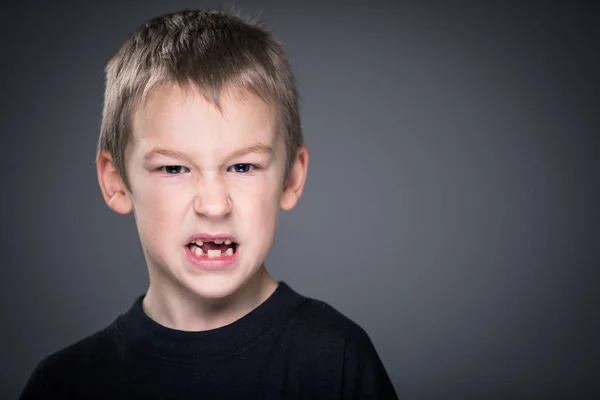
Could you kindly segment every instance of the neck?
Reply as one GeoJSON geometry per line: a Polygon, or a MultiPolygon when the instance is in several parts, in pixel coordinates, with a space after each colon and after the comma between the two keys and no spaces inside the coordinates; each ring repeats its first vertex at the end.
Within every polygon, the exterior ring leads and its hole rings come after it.
{"type": "Polygon", "coordinates": [[[151,278],[149,288],[143,300],[142,304],[145,314],[159,324],[168,328],[184,331],[202,331],[216,329],[232,323],[249,313],[267,299],[275,290],[278,284],[270,276],[263,266],[250,281],[246,283],[235,292],[223,298],[215,299],[207,299],[190,292],[183,292],[181,287],[174,288],[166,285],[157,286],[152,284],[153,279],[151,278]]]}

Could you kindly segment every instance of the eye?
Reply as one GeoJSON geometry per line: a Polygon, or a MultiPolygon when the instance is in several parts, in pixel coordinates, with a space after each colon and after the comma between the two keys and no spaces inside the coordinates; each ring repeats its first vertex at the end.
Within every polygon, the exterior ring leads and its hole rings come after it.
{"type": "Polygon", "coordinates": [[[251,171],[255,169],[256,167],[255,165],[251,164],[245,164],[241,163],[243,164],[234,164],[234,165],[230,167],[228,171],[231,170],[234,172],[241,173],[246,173],[251,171]]]}
{"type": "Polygon", "coordinates": [[[177,175],[183,173],[181,172],[189,171],[186,167],[174,165],[172,166],[163,166],[158,169],[170,175],[177,175]]]}

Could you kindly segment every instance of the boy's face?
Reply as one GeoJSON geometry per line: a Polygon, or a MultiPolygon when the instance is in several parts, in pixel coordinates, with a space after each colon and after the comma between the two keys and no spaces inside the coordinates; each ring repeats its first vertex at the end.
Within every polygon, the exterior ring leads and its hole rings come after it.
{"type": "MultiPolygon", "coordinates": [[[[255,96],[234,91],[223,93],[220,112],[194,89],[183,90],[175,85],[165,85],[154,90],[133,118],[133,136],[126,152],[126,166],[131,192],[114,183],[104,184],[103,191],[106,200],[115,211],[124,213],[133,209],[142,245],[149,269],[151,285],[168,292],[181,291],[207,298],[222,298],[233,293],[256,276],[273,244],[279,209],[292,209],[300,196],[305,179],[308,157],[303,147],[288,180],[289,184],[284,188],[285,162],[285,140],[279,132],[274,109],[255,96]],[[200,268],[190,261],[191,237],[215,234],[230,237],[237,244],[233,262],[228,266],[215,269],[200,268]]],[[[110,173],[99,167],[100,184],[110,173]]]]}

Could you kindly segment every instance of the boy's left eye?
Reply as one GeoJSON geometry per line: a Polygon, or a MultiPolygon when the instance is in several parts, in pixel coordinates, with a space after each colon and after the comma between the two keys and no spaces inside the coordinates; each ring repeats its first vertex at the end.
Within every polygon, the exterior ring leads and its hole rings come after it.
{"type": "Polygon", "coordinates": [[[256,168],[256,166],[251,164],[245,164],[241,163],[243,164],[235,164],[228,169],[228,171],[236,172],[241,173],[246,173],[251,171],[256,168]]]}

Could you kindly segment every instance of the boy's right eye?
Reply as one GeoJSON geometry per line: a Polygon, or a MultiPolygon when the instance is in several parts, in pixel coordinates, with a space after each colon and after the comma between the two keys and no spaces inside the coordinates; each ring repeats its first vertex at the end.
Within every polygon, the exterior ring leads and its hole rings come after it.
{"type": "Polygon", "coordinates": [[[166,173],[170,175],[176,175],[181,173],[185,170],[189,171],[186,167],[174,165],[172,166],[163,166],[159,168],[159,170],[166,173]]]}

